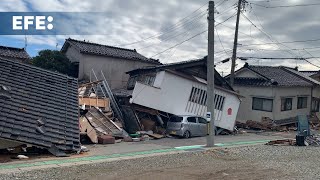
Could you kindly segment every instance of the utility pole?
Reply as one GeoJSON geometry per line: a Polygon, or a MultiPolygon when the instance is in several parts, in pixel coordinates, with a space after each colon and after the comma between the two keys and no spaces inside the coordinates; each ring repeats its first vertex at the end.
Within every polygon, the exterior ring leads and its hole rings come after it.
{"type": "Polygon", "coordinates": [[[209,5],[208,24],[208,46],[207,67],[207,119],[211,121],[210,122],[209,134],[207,137],[207,146],[209,147],[213,147],[214,145],[215,128],[214,125],[214,73],[214,20],[214,14],[215,12],[214,1],[209,1],[209,5]]]}
{"type": "Polygon", "coordinates": [[[241,7],[242,0],[239,0],[238,3],[237,15],[236,26],[234,40],[233,52],[232,57],[232,61],[230,77],[230,84],[232,88],[234,85],[234,76],[236,60],[237,56],[236,55],[237,51],[238,37],[239,22],[241,7]]]}

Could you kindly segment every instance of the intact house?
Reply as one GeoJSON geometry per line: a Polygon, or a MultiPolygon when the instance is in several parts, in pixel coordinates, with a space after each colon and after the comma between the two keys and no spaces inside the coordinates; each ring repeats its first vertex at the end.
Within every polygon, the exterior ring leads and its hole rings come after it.
{"type": "Polygon", "coordinates": [[[299,71],[305,75],[310,77],[320,82],[320,71],[299,71]]]}
{"type": "MultiPolygon", "coordinates": [[[[150,108],[171,114],[178,115],[198,115],[204,117],[206,116],[207,108],[206,106],[207,102],[207,75],[206,58],[201,59],[150,67],[140,68],[127,72],[130,76],[127,88],[129,90],[133,90],[131,96],[130,103],[150,108]]],[[[215,126],[233,131],[240,102],[240,97],[216,70],[214,74],[215,84],[215,108],[214,112],[215,116],[215,126]]]]}
{"type": "Polygon", "coordinates": [[[9,59],[7,60],[12,60],[25,63],[29,63],[31,59],[31,58],[27,52],[26,52],[24,48],[20,48],[4,46],[0,46],[0,58],[9,59]]]}
{"type": "MultiPolygon", "coordinates": [[[[86,41],[81,41],[68,38],[65,42],[61,50],[78,69],[77,75],[79,80],[89,81],[91,76],[93,79],[91,72],[92,68],[96,72],[97,76],[102,70],[109,84],[112,89],[122,88],[126,86],[129,76],[125,72],[142,67],[147,66],[152,66],[160,64],[158,60],[150,59],[140,54],[135,50],[127,49],[99,44],[93,43],[86,41]]],[[[102,77],[98,77],[99,79],[102,77]]]]}
{"type": "MultiPolygon", "coordinates": [[[[317,81],[292,68],[281,66],[254,66],[247,63],[244,66],[235,72],[234,87],[233,87],[237,92],[245,97],[242,102],[239,109],[237,120],[244,122],[248,120],[259,121],[266,117],[276,121],[279,120],[293,119],[298,115],[309,115],[314,112],[319,112],[320,92],[320,83],[317,81]]],[[[226,78],[227,79],[231,78],[229,74],[226,78]]]]}

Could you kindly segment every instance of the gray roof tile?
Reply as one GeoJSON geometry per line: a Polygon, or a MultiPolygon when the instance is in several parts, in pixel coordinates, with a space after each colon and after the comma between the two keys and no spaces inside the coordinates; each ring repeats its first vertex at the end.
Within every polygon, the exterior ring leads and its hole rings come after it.
{"type": "Polygon", "coordinates": [[[57,73],[38,68],[33,66],[14,61],[4,59],[0,58],[0,65],[3,69],[0,72],[0,87],[3,86],[9,87],[11,98],[5,98],[0,95],[0,138],[4,138],[10,140],[16,140],[25,143],[47,148],[54,146],[61,150],[75,151],[80,149],[78,117],[78,98],[77,91],[78,85],[76,79],[57,73]],[[62,141],[65,143],[56,144],[62,141]],[[43,124],[39,123],[39,118],[43,124]],[[68,145],[72,142],[72,146],[68,145]]]}
{"type": "MultiPolygon", "coordinates": [[[[246,64],[244,67],[236,71],[239,71],[246,68],[252,71],[261,76],[261,78],[241,77],[236,77],[235,80],[235,85],[250,86],[269,86],[273,85],[282,86],[311,86],[314,84],[313,80],[309,80],[312,78],[308,78],[300,73],[291,68],[282,66],[255,66],[246,64]]],[[[231,78],[229,74],[226,78],[227,79],[231,78]]]]}
{"type": "Polygon", "coordinates": [[[0,46],[0,56],[5,57],[9,57],[13,58],[24,59],[28,60],[31,59],[27,52],[26,52],[24,48],[19,48],[3,46],[0,46]]]}
{"type": "Polygon", "coordinates": [[[98,55],[101,56],[105,56],[125,59],[142,61],[157,64],[161,64],[159,61],[154,59],[148,58],[140,54],[135,50],[122,48],[94,43],[83,41],[76,40],[69,38],[70,39],[66,39],[66,41],[62,48],[62,51],[66,51],[67,47],[71,45],[75,46],[81,53],[98,55]]]}

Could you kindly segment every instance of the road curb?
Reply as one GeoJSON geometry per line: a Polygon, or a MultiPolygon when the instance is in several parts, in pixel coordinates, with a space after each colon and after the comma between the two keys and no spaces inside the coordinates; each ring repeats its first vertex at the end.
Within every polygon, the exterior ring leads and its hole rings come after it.
{"type": "Polygon", "coordinates": [[[233,143],[219,143],[214,147],[209,148],[204,145],[183,146],[171,148],[136,152],[120,154],[105,155],[95,156],[91,156],[71,158],[66,159],[50,160],[36,162],[26,163],[6,164],[0,165],[0,174],[15,173],[34,170],[38,169],[53,168],[66,167],[80,165],[108,162],[125,160],[156,156],[162,155],[182,153],[185,152],[189,152],[193,150],[197,150],[201,149],[206,150],[211,149],[215,149],[227,147],[243,146],[264,144],[270,140],[260,140],[258,141],[232,142],[233,143]]]}

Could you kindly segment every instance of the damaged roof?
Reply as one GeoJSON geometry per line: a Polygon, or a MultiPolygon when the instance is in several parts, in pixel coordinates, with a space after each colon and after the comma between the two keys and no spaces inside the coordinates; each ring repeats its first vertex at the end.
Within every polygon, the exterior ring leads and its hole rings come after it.
{"type": "Polygon", "coordinates": [[[67,38],[61,50],[63,52],[67,51],[67,48],[71,45],[75,47],[79,50],[80,53],[97,55],[100,56],[104,56],[117,58],[121,58],[131,60],[135,60],[152,63],[157,64],[161,64],[158,60],[150,58],[148,58],[140,54],[134,49],[127,49],[113,46],[109,46],[90,42],[86,41],[82,41],[69,38],[67,38]]]}
{"type": "Polygon", "coordinates": [[[0,58],[0,64],[1,68],[0,75],[0,138],[16,141],[48,149],[51,153],[56,153],[51,151],[76,151],[80,149],[78,111],[78,88],[77,79],[29,65],[20,62],[8,60],[0,58]]]}
{"type": "MultiPolygon", "coordinates": [[[[248,86],[270,86],[274,85],[281,86],[307,86],[320,85],[317,81],[301,73],[295,69],[283,66],[260,66],[250,65],[246,63],[244,66],[235,72],[235,76],[236,76],[234,81],[235,85],[248,86]],[[237,73],[238,73],[245,70],[248,70],[258,75],[260,77],[237,77],[237,73]]],[[[230,74],[224,78],[228,79],[230,78],[230,74]]]]}
{"type": "Polygon", "coordinates": [[[9,58],[15,58],[28,60],[31,59],[31,58],[27,52],[26,52],[24,48],[19,48],[4,46],[0,46],[0,56],[6,58],[6,57],[9,58]]]}
{"type": "MultiPolygon", "coordinates": [[[[206,67],[207,56],[203,57],[205,58],[190,60],[177,62],[175,63],[171,63],[155,66],[148,66],[140,68],[127,72],[127,74],[133,75],[135,74],[153,71],[172,70],[189,75],[201,78],[205,80],[207,79],[207,65],[206,67]]],[[[225,79],[215,70],[215,85],[219,86],[228,90],[234,91],[233,89],[225,79]]]]}

